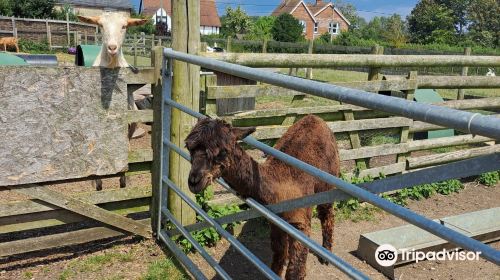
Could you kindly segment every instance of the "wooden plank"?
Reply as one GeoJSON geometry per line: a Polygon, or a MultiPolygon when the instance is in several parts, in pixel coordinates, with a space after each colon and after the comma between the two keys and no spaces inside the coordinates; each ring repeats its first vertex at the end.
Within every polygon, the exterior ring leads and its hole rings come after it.
{"type": "MultiPolygon", "coordinates": [[[[38,212],[24,215],[17,215],[0,218],[0,234],[17,232],[56,226],[65,224],[76,223],[84,221],[88,221],[88,218],[78,214],[73,213],[67,210],[58,209],[58,210],[38,212]]],[[[144,212],[149,210],[150,198],[146,198],[144,199],[139,199],[108,203],[100,205],[100,207],[118,215],[125,216],[130,214],[144,212]]]]}
{"type": "Polygon", "coordinates": [[[124,78],[127,84],[152,84],[155,82],[153,72],[154,74],[154,69],[152,68],[139,68],[137,72],[132,70],[128,68],[122,68],[121,71],[123,71],[124,78]]]}
{"type": "Polygon", "coordinates": [[[465,66],[478,67],[495,67],[500,66],[500,56],[467,56],[445,55],[383,55],[361,54],[278,54],[274,53],[270,54],[234,53],[228,53],[204,53],[203,56],[217,59],[223,61],[258,68],[266,68],[270,67],[287,68],[309,67],[318,68],[345,67],[440,67],[449,67],[456,66],[461,67],[465,66]]]}
{"type": "MultiPolygon", "coordinates": [[[[417,132],[430,131],[442,129],[447,127],[445,127],[433,124],[431,124],[419,121],[415,121],[410,127],[410,132],[417,132]]],[[[499,117],[500,119],[500,114],[497,114],[493,115],[489,115],[492,116],[499,117]]],[[[462,100],[465,101],[469,101],[467,100],[462,100]]]]}
{"type": "Polygon", "coordinates": [[[342,160],[349,160],[365,158],[369,158],[377,156],[389,155],[393,154],[404,153],[408,152],[408,143],[402,143],[400,144],[386,144],[377,146],[363,147],[355,149],[345,150],[339,150],[339,155],[342,160]]]}
{"type": "Polygon", "coordinates": [[[124,112],[127,110],[127,86],[119,70],[76,67],[61,68],[47,67],[1,67],[0,72],[0,103],[2,107],[0,114],[0,169],[0,186],[5,186],[79,178],[95,175],[115,174],[126,170],[128,149],[127,124],[124,112]]]}
{"type": "Polygon", "coordinates": [[[402,162],[397,163],[384,166],[371,168],[363,170],[360,171],[359,174],[347,173],[346,176],[347,178],[351,178],[356,175],[358,177],[363,178],[367,176],[369,176],[372,178],[378,178],[382,174],[385,176],[402,173],[406,168],[406,163],[402,162]]]}
{"type": "MultiPolygon", "coordinates": [[[[140,188],[127,188],[112,190],[99,191],[86,193],[72,194],[71,197],[91,204],[100,204],[123,201],[151,197],[151,188],[140,188]]],[[[36,200],[26,200],[22,201],[0,204],[0,218],[10,216],[27,214],[45,211],[50,211],[60,209],[59,207],[36,200]]]]}
{"type": "MultiPolygon", "coordinates": [[[[335,133],[353,131],[367,130],[376,129],[393,128],[398,127],[411,126],[412,120],[406,118],[398,117],[391,117],[393,118],[370,119],[362,120],[329,122],[327,123],[330,129],[335,133]]],[[[275,126],[257,127],[257,129],[253,136],[258,139],[276,139],[281,137],[285,133],[289,126],[279,126],[275,126]]]]}
{"type": "Polygon", "coordinates": [[[456,161],[489,154],[500,152],[500,144],[491,146],[476,148],[465,150],[456,151],[447,153],[443,153],[417,157],[408,158],[409,168],[413,169],[418,168],[435,165],[456,161]]]}
{"type": "Polygon", "coordinates": [[[33,198],[41,200],[76,213],[96,220],[115,227],[147,238],[151,238],[151,234],[144,225],[119,215],[111,213],[97,206],[63,195],[60,193],[47,189],[48,188],[34,185],[27,185],[29,186],[14,188],[15,191],[29,196],[33,198]]]}
{"type": "Polygon", "coordinates": [[[467,135],[459,135],[461,136],[445,137],[433,139],[419,140],[415,140],[409,143],[409,151],[415,151],[431,149],[461,145],[480,143],[489,141],[493,141],[494,139],[489,138],[481,136],[467,135]]]}
{"type": "MultiPolygon", "coordinates": [[[[82,244],[94,241],[116,237],[126,236],[126,233],[118,230],[104,227],[94,227],[96,228],[85,229],[69,232],[39,237],[19,240],[10,242],[0,243],[0,257],[10,256],[20,254],[54,248],[62,247],[71,245],[82,244]]],[[[145,220],[143,221],[137,222],[146,227],[150,220],[145,220]]]]}
{"type": "Polygon", "coordinates": [[[129,151],[129,163],[134,163],[151,162],[153,159],[153,153],[152,149],[140,149],[138,150],[133,150],[129,151]]]}
{"type": "Polygon", "coordinates": [[[153,122],[153,110],[131,110],[127,111],[127,120],[129,124],[132,123],[138,123],[138,122],[142,123],[153,122]]]}
{"type": "Polygon", "coordinates": [[[303,93],[276,86],[268,85],[239,85],[237,86],[209,86],[207,89],[207,99],[235,98],[252,97],[275,96],[283,96],[281,97],[300,95],[306,95],[303,93]]]}
{"type": "Polygon", "coordinates": [[[345,105],[318,106],[316,107],[300,107],[294,108],[272,109],[257,110],[246,112],[239,113],[232,116],[223,117],[224,119],[233,120],[242,120],[260,118],[279,117],[286,116],[292,114],[300,115],[315,114],[335,113],[345,111],[368,111],[369,109],[353,105],[343,104],[345,105]]]}

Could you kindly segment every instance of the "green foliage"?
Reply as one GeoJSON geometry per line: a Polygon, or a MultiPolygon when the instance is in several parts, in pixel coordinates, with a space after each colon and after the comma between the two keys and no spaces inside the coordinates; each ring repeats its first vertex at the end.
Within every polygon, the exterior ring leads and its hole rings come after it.
{"type": "Polygon", "coordinates": [[[410,36],[412,42],[424,44],[431,43],[443,43],[447,42],[450,43],[453,41],[446,41],[452,38],[455,31],[453,11],[445,6],[439,4],[432,0],[421,0],[416,6],[408,17],[408,21],[410,36]]]}
{"type": "Polygon", "coordinates": [[[500,47],[500,2],[497,0],[471,0],[467,10],[470,23],[470,37],[472,41],[481,46],[500,47]]]}
{"type": "Polygon", "coordinates": [[[52,16],[54,19],[61,20],[66,20],[66,15],[68,15],[68,19],[71,21],[78,21],[78,19],[73,10],[72,6],[66,3],[66,4],[62,5],[64,6],[60,9],[54,9],[53,12],[52,16]]]}
{"type": "Polygon", "coordinates": [[[12,16],[12,7],[10,1],[11,0],[0,0],[0,15],[5,16],[12,16]]]}
{"type": "Polygon", "coordinates": [[[38,54],[50,53],[51,52],[47,41],[39,42],[37,42],[21,38],[18,43],[19,47],[22,52],[38,54]]]}
{"type": "Polygon", "coordinates": [[[331,42],[332,36],[330,33],[326,32],[321,35],[321,36],[316,39],[315,40],[315,44],[327,44],[331,42]]]}
{"type": "MultiPolygon", "coordinates": [[[[127,33],[131,34],[135,34],[144,33],[147,35],[150,35],[155,34],[156,28],[153,19],[149,19],[151,20],[147,23],[143,25],[136,26],[132,26],[127,28],[127,33]]],[[[131,15],[131,18],[151,18],[145,15],[137,14],[134,10],[131,15]]]]}
{"type": "Polygon", "coordinates": [[[348,19],[351,24],[351,29],[356,29],[360,28],[365,25],[366,25],[366,22],[364,18],[359,16],[355,7],[355,6],[349,3],[345,2],[341,0],[335,0],[334,2],[334,6],[341,11],[344,16],[348,19]]]}
{"type": "Polygon", "coordinates": [[[478,181],[482,184],[488,186],[495,186],[500,180],[500,171],[493,171],[495,172],[490,172],[484,173],[479,176],[478,181]]]}
{"type": "Polygon", "coordinates": [[[277,17],[271,30],[274,40],[282,42],[298,42],[303,40],[303,27],[298,20],[288,13],[284,13],[277,17]]]}
{"type": "Polygon", "coordinates": [[[226,9],[226,13],[221,19],[222,26],[221,29],[221,33],[225,35],[225,37],[234,37],[238,34],[244,34],[248,32],[251,28],[251,21],[250,17],[244,12],[239,5],[235,10],[228,6],[226,9]]]}
{"type": "Polygon", "coordinates": [[[394,193],[389,195],[383,193],[382,197],[392,202],[402,206],[406,206],[409,199],[414,200],[419,200],[428,198],[437,193],[444,195],[448,195],[455,192],[459,192],[463,188],[463,184],[458,180],[453,179],[436,183],[419,185],[409,188],[405,188],[394,193]]]}
{"type": "Polygon", "coordinates": [[[246,39],[251,40],[260,40],[258,41],[266,40],[270,40],[272,39],[272,35],[271,31],[274,24],[276,18],[273,16],[262,16],[257,19],[253,24],[251,28],[249,33],[247,34],[246,39]]]}
{"type": "Polygon", "coordinates": [[[171,259],[166,258],[161,260],[154,261],[148,268],[147,274],[139,279],[144,280],[151,280],[168,279],[175,280],[186,279],[190,278],[183,272],[179,270],[171,259]]]}
{"type": "MultiPolygon", "coordinates": [[[[242,211],[237,204],[219,205],[209,205],[208,203],[213,197],[214,193],[212,188],[208,187],[202,192],[196,195],[196,201],[208,215],[212,218],[218,218],[242,211]]],[[[216,230],[212,228],[206,228],[201,230],[197,231],[191,233],[193,237],[200,245],[205,246],[214,246],[221,238],[220,234],[216,230]]],[[[180,236],[174,239],[181,245],[182,249],[186,252],[194,252],[194,247],[188,240],[182,236],[180,236]]],[[[240,222],[233,222],[235,223],[221,225],[225,230],[232,230],[240,222]]],[[[198,221],[204,221],[200,216],[196,216],[198,221]]]]}
{"type": "Polygon", "coordinates": [[[406,23],[401,19],[400,15],[395,14],[388,18],[384,28],[383,34],[383,38],[393,47],[399,48],[405,45],[407,41],[407,36],[406,23]]]}
{"type": "Polygon", "coordinates": [[[53,15],[53,11],[55,2],[55,0],[11,0],[11,4],[13,15],[17,17],[32,18],[49,18],[53,15]]]}

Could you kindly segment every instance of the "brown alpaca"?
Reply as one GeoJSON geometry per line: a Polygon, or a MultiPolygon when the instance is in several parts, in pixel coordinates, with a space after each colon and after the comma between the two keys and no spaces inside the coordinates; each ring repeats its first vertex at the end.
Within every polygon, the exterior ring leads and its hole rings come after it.
{"type": "MultiPolygon", "coordinates": [[[[223,120],[204,119],[199,121],[185,140],[192,159],[192,166],[188,181],[190,189],[193,193],[198,193],[205,189],[214,179],[221,177],[243,197],[251,197],[264,204],[271,204],[333,189],[334,187],[323,182],[271,156],[262,164],[258,164],[236,143],[255,131],[255,128],[234,128],[223,120]]],[[[279,150],[338,177],[340,171],[338,150],[335,139],[325,122],[317,116],[308,115],[290,127],[274,147],[279,150]]],[[[308,249],[300,243],[275,226],[271,224],[271,244],[273,253],[272,270],[281,277],[287,259],[288,263],[285,279],[304,279],[306,274],[306,264],[308,249]]],[[[330,251],[332,250],[334,219],[331,204],[318,205],[318,215],[322,225],[323,247],[330,251]]],[[[308,236],[310,235],[312,212],[312,207],[281,213],[281,217],[308,236]]]]}
{"type": "Polygon", "coordinates": [[[9,47],[13,47],[15,48],[17,53],[19,53],[19,49],[18,42],[17,38],[13,37],[2,37],[4,38],[0,38],[0,45],[2,45],[5,52],[7,52],[7,48],[9,47]]]}

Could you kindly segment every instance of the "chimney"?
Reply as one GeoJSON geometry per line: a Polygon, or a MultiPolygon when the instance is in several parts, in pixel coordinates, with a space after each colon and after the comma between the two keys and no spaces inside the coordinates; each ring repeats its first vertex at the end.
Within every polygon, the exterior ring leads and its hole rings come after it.
{"type": "Polygon", "coordinates": [[[316,6],[321,5],[323,5],[324,4],[322,0],[316,0],[316,6]]]}

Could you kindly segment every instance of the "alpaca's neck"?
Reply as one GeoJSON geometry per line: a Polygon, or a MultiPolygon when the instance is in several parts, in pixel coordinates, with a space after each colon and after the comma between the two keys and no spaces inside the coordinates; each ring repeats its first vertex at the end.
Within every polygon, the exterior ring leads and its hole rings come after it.
{"type": "Polygon", "coordinates": [[[222,178],[235,190],[244,197],[251,197],[261,201],[262,195],[262,179],[259,164],[248,155],[241,147],[237,146],[233,154],[231,161],[230,166],[223,170],[222,178]]]}

